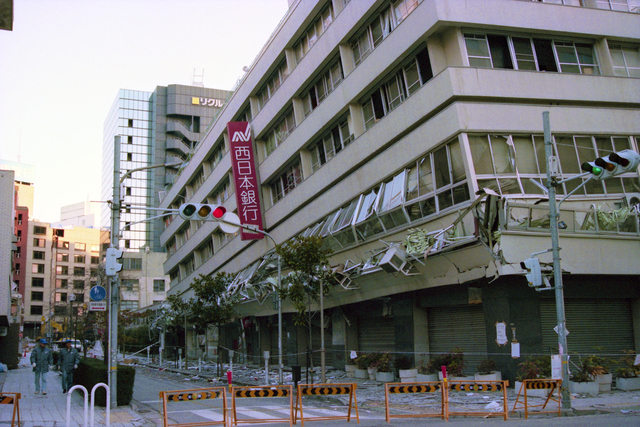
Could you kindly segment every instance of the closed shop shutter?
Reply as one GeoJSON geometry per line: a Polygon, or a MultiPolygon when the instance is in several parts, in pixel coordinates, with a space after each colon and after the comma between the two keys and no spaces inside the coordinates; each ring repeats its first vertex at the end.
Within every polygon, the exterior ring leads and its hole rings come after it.
{"type": "Polygon", "coordinates": [[[360,317],[358,327],[358,340],[360,352],[389,352],[393,353],[395,350],[395,331],[392,317],[382,317],[370,318],[360,317]]]}
{"type": "MultiPolygon", "coordinates": [[[[616,353],[635,348],[631,304],[628,299],[565,299],[565,314],[568,332],[567,343],[570,354],[616,353]],[[594,347],[602,347],[603,351],[595,351],[594,347]]],[[[558,354],[558,336],[554,329],[557,324],[556,305],[554,299],[543,299],[540,304],[542,333],[544,353],[558,354]]]]}
{"type": "Polygon", "coordinates": [[[482,305],[469,305],[465,306],[428,308],[429,347],[432,356],[451,352],[452,348],[459,347],[465,352],[465,375],[472,375],[477,371],[477,367],[482,360],[487,358],[487,345],[486,330],[483,309],[482,305]]]}

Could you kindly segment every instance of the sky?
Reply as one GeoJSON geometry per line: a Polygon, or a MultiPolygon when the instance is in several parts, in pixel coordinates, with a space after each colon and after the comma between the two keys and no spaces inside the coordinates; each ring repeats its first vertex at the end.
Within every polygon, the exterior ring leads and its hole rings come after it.
{"type": "Polygon", "coordinates": [[[288,0],[14,0],[13,32],[0,30],[0,159],[35,165],[34,218],[46,222],[59,221],[60,207],[86,201],[100,201],[103,130],[104,121],[121,88],[151,92],[158,86],[173,84],[191,85],[194,73],[201,76],[205,87],[230,90],[243,73],[242,68],[250,65],[287,11],[288,0]]]}

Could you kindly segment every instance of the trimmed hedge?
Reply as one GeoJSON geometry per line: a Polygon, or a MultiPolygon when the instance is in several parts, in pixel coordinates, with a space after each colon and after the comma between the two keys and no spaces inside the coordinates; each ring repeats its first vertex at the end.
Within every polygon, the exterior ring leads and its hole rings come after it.
{"type": "MultiPolygon", "coordinates": [[[[74,374],[74,383],[82,385],[91,393],[92,388],[98,383],[103,383],[108,384],[108,367],[101,359],[83,358],[74,374]]],[[[135,368],[119,364],[117,368],[117,406],[124,406],[129,404],[132,400],[135,377],[135,368]]],[[[106,407],[106,391],[102,386],[95,392],[95,401],[97,406],[106,407]]]]}

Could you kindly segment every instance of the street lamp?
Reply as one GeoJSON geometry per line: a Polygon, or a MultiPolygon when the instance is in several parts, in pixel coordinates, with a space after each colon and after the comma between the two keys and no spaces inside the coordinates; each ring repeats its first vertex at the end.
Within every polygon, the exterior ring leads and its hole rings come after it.
{"type": "MultiPolygon", "coordinates": [[[[141,167],[128,170],[121,177],[120,164],[120,155],[121,151],[120,142],[120,136],[115,136],[114,141],[114,165],[113,188],[113,198],[111,206],[111,248],[119,249],[120,217],[120,192],[121,186],[125,179],[130,176],[133,172],[165,167],[174,167],[182,165],[184,163],[174,163],[141,167]]],[[[117,408],[117,340],[118,320],[119,298],[119,278],[116,272],[115,276],[111,276],[110,285],[111,289],[110,296],[109,344],[109,352],[110,354],[108,366],[109,371],[108,384],[110,392],[111,408],[117,408]]]]}

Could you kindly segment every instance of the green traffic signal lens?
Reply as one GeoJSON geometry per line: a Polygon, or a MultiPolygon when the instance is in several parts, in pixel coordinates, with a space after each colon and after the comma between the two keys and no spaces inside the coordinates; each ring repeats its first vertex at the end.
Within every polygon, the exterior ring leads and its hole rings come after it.
{"type": "Polygon", "coordinates": [[[597,166],[594,165],[589,162],[585,162],[581,165],[581,169],[587,172],[589,172],[596,176],[598,176],[602,174],[603,170],[601,167],[597,166]]]}
{"type": "Polygon", "coordinates": [[[601,167],[595,166],[597,167],[593,167],[591,171],[593,174],[597,176],[602,174],[603,170],[601,167]]]}

